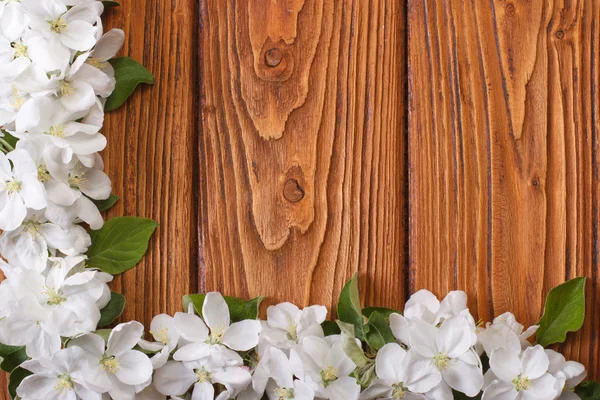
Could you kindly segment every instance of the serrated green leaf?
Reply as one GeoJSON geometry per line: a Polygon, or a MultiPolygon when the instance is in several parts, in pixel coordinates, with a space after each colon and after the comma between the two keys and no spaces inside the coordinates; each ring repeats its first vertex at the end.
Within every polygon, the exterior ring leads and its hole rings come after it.
{"type": "Polygon", "coordinates": [[[365,338],[364,329],[364,319],[361,308],[358,286],[358,273],[356,273],[351,280],[347,282],[340,294],[337,311],[339,319],[343,322],[351,324],[354,326],[356,337],[362,340],[365,338]]]}
{"type": "Polygon", "coordinates": [[[10,395],[13,400],[17,397],[16,391],[21,382],[28,376],[32,375],[32,372],[29,371],[22,368],[18,367],[11,372],[9,378],[8,390],[10,395]]]}
{"type": "Polygon", "coordinates": [[[113,194],[111,194],[109,198],[104,200],[97,200],[91,199],[98,209],[101,212],[105,211],[111,208],[119,201],[120,197],[113,194]]]}
{"type": "Polygon", "coordinates": [[[538,324],[540,326],[537,332],[537,343],[545,347],[555,343],[561,343],[565,341],[568,332],[574,332],[580,329],[583,324],[585,316],[585,278],[575,278],[551,290],[547,298],[544,313],[538,324]]]}
{"type": "Polygon", "coordinates": [[[105,8],[117,7],[121,5],[120,4],[118,1],[110,0],[102,0],[103,5],[104,3],[105,8]]]}
{"type": "Polygon", "coordinates": [[[109,303],[101,310],[101,317],[98,326],[101,327],[111,324],[113,321],[121,315],[124,309],[126,301],[125,297],[121,294],[112,291],[111,296],[109,303]]]}
{"type": "Polygon", "coordinates": [[[354,325],[338,320],[336,322],[339,327],[341,332],[341,336],[342,346],[347,356],[356,364],[358,368],[362,368],[366,366],[370,361],[365,355],[362,349],[359,345],[356,340],[355,330],[354,325]]]}
{"type": "Polygon", "coordinates": [[[122,273],[134,267],[141,259],[147,250],[150,237],[154,231],[159,226],[156,222],[150,219],[134,217],[118,217],[107,221],[101,229],[97,231],[90,231],[90,235],[92,240],[92,244],[86,253],[88,257],[87,264],[89,268],[97,268],[104,272],[114,275],[122,273]]]}
{"type": "Polygon", "coordinates": [[[372,348],[379,351],[385,344],[395,342],[395,338],[389,325],[389,322],[377,311],[373,311],[370,315],[370,317],[366,325],[370,328],[366,334],[366,340],[369,345],[372,348]]]}
{"type": "Polygon", "coordinates": [[[371,314],[374,312],[378,312],[383,317],[387,320],[388,320],[390,315],[395,313],[399,314],[403,314],[401,312],[393,309],[382,307],[367,307],[362,310],[363,315],[368,318],[370,318],[371,314]]]}
{"type": "Polygon", "coordinates": [[[341,331],[339,327],[335,322],[331,321],[324,321],[321,325],[323,329],[325,337],[326,336],[330,336],[332,335],[341,334],[341,331]]]}
{"type": "MultiPolygon", "coordinates": [[[[258,318],[260,305],[264,298],[265,297],[257,297],[250,300],[246,300],[239,298],[227,296],[223,296],[229,308],[231,322],[237,322],[249,319],[254,320],[258,318]]],[[[183,296],[183,301],[184,311],[187,311],[188,305],[191,303],[198,315],[202,316],[202,307],[204,303],[206,295],[204,294],[192,294],[183,296]]]]}
{"type": "Polygon", "coordinates": [[[143,83],[148,84],[154,84],[155,80],[154,76],[143,66],[139,63],[131,58],[127,57],[119,57],[109,61],[113,67],[115,72],[115,89],[111,95],[107,100],[105,104],[105,111],[108,112],[119,108],[131,95],[139,84],[143,83]]]}
{"type": "Polygon", "coordinates": [[[600,400],[600,383],[590,380],[580,384],[580,385],[575,388],[575,393],[583,400],[600,400]]]}

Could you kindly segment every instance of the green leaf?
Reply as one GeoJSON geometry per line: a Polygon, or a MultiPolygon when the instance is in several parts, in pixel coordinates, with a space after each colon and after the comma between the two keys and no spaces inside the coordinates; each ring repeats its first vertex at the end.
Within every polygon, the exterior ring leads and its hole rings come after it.
{"type": "Polygon", "coordinates": [[[106,343],[107,341],[108,343],[108,339],[112,331],[112,329],[99,329],[93,332],[93,333],[98,335],[102,337],[106,343]]]}
{"type": "Polygon", "coordinates": [[[5,130],[2,130],[0,134],[0,138],[1,138],[13,148],[13,149],[16,148],[16,145],[19,140],[17,137],[15,137],[5,130]]]}
{"type": "Polygon", "coordinates": [[[354,325],[356,337],[362,340],[366,337],[365,336],[363,327],[364,323],[364,319],[361,310],[358,286],[358,273],[356,273],[351,280],[347,282],[340,294],[337,311],[340,321],[354,325]]]}
{"type": "Polygon", "coordinates": [[[105,211],[111,208],[117,203],[120,198],[117,196],[113,194],[111,194],[109,198],[104,200],[97,200],[91,199],[98,209],[101,212],[105,211]]]}
{"type": "Polygon", "coordinates": [[[537,332],[537,343],[545,347],[555,343],[561,343],[565,341],[567,333],[579,330],[583,324],[585,315],[585,278],[575,278],[551,290],[547,297],[544,314],[538,324],[540,326],[537,332]]]}
{"type": "Polygon", "coordinates": [[[3,371],[10,372],[19,366],[25,361],[29,359],[28,355],[27,357],[25,346],[20,347],[6,346],[16,349],[9,353],[1,355],[2,361],[0,367],[3,371]]]}
{"type": "Polygon", "coordinates": [[[105,8],[117,7],[121,5],[120,4],[118,1],[110,0],[102,0],[102,4],[103,3],[105,8]]]}
{"type": "Polygon", "coordinates": [[[583,400],[600,400],[600,383],[591,380],[582,383],[575,388],[575,393],[583,400]]]}
{"type": "Polygon", "coordinates": [[[341,336],[342,346],[347,356],[356,364],[358,368],[362,368],[366,366],[370,361],[365,355],[362,349],[359,345],[356,340],[354,325],[337,320],[336,322],[339,327],[341,332],[341,336]]]}
{"type": "MultiPolygon", "coordinates": [[[[231,322],[237,322],[249,319],[254,320],[258,318],[260,305],[264,298],[265,297],[257,297],[250,300],[246,300],[234,297],[224,296],[225,301],[229,308],[231,322]]],[[[187,311],[189,303],[193,304],[194,308],[198,315],[202,316],[202,308],[206,295],[204,294],[192,294],[183,296],[183,301],[184,311],[187,311]]]]}
{"type": "Polygon", "coordinates": [[[88,259],[87,264],[89,268],[97,268],[104,272],[114,275],[122,273],[134,267],[141,259],[147,250],[150,237],[158,225],[156,222],[150,219],[134,217],[118,217],[107,221],[101,229],[97,231],[90,231],[92,243],[87,252],[88,259]]]}
{"type": "Polygon", "coordinates": [[[23,380],[28,376],[32,375],[33,373],[20,367],[13,370],[10,374],[8,388],[9,393],[12,399],[15,399],[17,395],[16,392],[17,388],[23,380]]]}
{"type": "Polygon", "coordinates": [[[112,291],[111,296],[109,303],[101,310],[101,317],[98,323],[99,327],[105,326],[110,324],[117,318],[121,315],[124,309],[126,301],[125,297],[121,294],[112,291]]]}
{"type": "Polygon", "coordinates": [[[321,325],[323,329],[324,333],[325,336],[329,336],[338,334],[342,333],[339,327],[335,322],[331,321],[324,321],[321,325]]]}
{"type": "Polygon", "coordinates": [[[401,312],[396,310],[383,307],[367,307],[362,310],[362,313],[365,317],[370,318],[370,317],[373,312],[377,312],[387,320],[389,320],[389,316],[395,313],[399,314],[403,314],[401,312]]]}
{"type": "Polygon", "coordinates": [[[392,332],[388,321],[377,311],[373,311],[370,316],[367,325],[369,329],[366,333],[366,340],[369,345],[372,348],[379,351],[385,344],[395,342],[395,338],[392,332]]]}
{"type": "Polygon", "coordinates": [[[108,112],[119,108],[131,95],[139,84],[143,83],[148,84],[155,84],[155,77],[143,66],[139,63],[131,58],[127,57],[120,57],[109,60],[115,71],[115,78],[116,82],[114,91],[107,100],[105,106],[105,111],[108,112]]]}

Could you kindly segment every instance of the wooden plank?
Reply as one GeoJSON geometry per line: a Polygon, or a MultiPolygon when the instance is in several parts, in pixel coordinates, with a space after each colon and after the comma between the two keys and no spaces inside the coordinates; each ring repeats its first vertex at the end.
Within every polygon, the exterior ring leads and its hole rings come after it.
{"type": "Polygon", "coordinates": [[[203,0],[201,7],[202,121],[200,195],[202,288],[244,297],[266,294],[269,302],[291,301],[302,306],[310,302],[333,306],[345,281],[357,270],[364,276],[361,283],[364,300],[371,304],[399,307],[405,299],[405,160],[404,5],[396,0],[361,1],[291,0],[274,2],[203,0]]]}
{"type": "Polygon", "coordinates": [[[544,299],[550,288],[576,276],[588,276],[587,322],[582,332],[572,338],[567,354],[585,363],[595,378],[600,377],[599,361],[600,297],[598,293],[598,160],[599,106],[600,3],[594,0],[564,1],[523,1],[409,0],[408,11],[410,223],[410,290],[427,287],[440,295],[454,288],[466,289],[470,297],[471,305],[484,320],[511,309],[523,323],[532,324],[540,317],[544,299]]]}

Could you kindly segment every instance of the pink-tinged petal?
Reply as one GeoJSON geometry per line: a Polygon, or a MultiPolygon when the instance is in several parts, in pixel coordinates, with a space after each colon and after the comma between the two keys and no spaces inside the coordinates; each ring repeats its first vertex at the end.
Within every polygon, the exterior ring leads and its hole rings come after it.
{"type": "Polygon", "coordinates": [[[515,400],[519,394],[511,384],[503,381],[496,380],[485,390],[481,400],[515,400]]]}
{"type": "Polygon", "coordinates": [[[436,339],[437,346],[440,352],[451,358],[456,358],[468,351],[471,346],[471,328],[467,319],[459,316],[455,316],[447,319],[443,322],[437,334],[436,339]]]}
{"type": "Polygon", "coordinates": [[[257,346],[259,339],[259,335],[261,331],[261,323],[257,320],[244,320],[233,324],[228,328],[223,337],[221,342],[230,348],[237,351],[247,351],[257,346]]]}
{"type": "Polygon", "coordinates": [[[229,309],[222,295],[217,292],[211,292],[206,295],[202,310],[202,314],[205,322],[212,331],[219,331],[224,332],[230,325],[230,314],[229,309]]]}
{"type": "Polygon", "coordinates": [[[154,375],[154,384],[157,390],[162,394],[166,396],[176,396],[184,393],[198,380],[193,370],[186,368],[181,362],[170,361],[164,366],[156,371],[154,375]]]}
{"type": "Polygon", "coordinates": [[[548,371],[549,364],[549,360],[542,346],[538,345],[537,346],[528,348],[523,353],[521,360],[521,371],[522,375],[532,380],[539,378],[548,371]]]}
{"type": "Polygon", "coordinates": [[[179,312],[175,314],[174,319],[175,326],[180,335],[186,340],[192,342],[203,342],[207,340],[209,336],[209,332],[204,322],[197,316],[193,314],[179,312]]]}
{"type": "Polygon", "coordinates": [[[521,373],[519,355],[504,348],[500,348],[493,351],[490,358],[490,367],[493,373],[500,379],[506,382],[510,382],[521,373]]]}

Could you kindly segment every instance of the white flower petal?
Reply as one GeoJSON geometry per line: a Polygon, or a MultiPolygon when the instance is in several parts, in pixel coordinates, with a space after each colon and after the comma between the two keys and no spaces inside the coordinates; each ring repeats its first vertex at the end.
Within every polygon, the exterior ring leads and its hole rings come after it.
{"type": "Polygon", "coordinates": [[[206,294],[206,295],[202,310],[202,314],[205,322],[212,331],[215,330],[223,332],[230,326],[230,316],[229,309],[222,295],[216,292],[211,292],[206,294]]]}
{"type": "Polygon", "coordinates": [[[237,351],[247,351],[257,346],[259,339],[259,335],[261,331],[261,323],[257,320],[244,320],[233,324],[227,330],[224,335],[221,342],[230,348],[237,351]]]}

